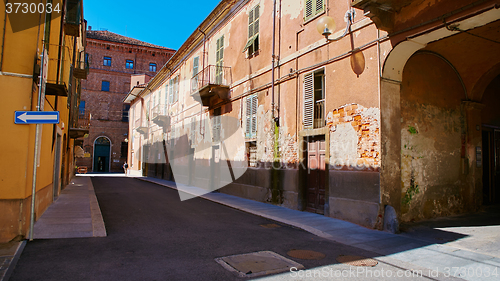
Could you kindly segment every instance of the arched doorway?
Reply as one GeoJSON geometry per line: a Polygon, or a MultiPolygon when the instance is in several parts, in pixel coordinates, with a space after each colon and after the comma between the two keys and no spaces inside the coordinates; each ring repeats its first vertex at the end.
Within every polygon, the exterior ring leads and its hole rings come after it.
{"type": "Polygon", "coordinates": [[[93,166],[93,172],[109,172],[111,145],[109,138],[102,136],[97,138],[94,142],[93,166]]]}

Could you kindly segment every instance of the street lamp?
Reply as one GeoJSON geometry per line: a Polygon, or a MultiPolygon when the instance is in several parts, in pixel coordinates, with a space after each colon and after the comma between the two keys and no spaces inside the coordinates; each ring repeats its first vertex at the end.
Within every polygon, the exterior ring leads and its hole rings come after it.
{"type": "MultiPolygon", "coordinates": [[[[348,34],[354,18],[355,16],[355,11],[351,9],[346,12],[345,17],[347,22],[345,30],[343,34],[337,38],[331,39],[328,37],[334,32],[336,28],[336,24],[333,18],[326,16],[319,19],[317,23],[317,31],[322,35],[323,35],[328,42],[332,42],[340,40],[348,34]]],[[[351,67],[353,71],[358,77],[364,71],[365,65],[365,60],[364,56],[362,52],[359,48],[355,48],[352,42],[351,58],[350,56],[351,67]]]]}

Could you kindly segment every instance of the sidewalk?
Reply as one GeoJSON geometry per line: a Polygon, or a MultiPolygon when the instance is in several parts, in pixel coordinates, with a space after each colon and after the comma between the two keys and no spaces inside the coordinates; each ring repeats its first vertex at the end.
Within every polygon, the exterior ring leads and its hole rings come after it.
{"type": "MultiPolygon", "coordinates": [[[[406,269],[417,270],[423,270],[424,274],[430,270],[439,271],[439,279],[444,279],[448,276],[461,278],[465,280],[500,280],[500,258],[493,256],[440,244],[436,244],[425,240],[368,229],[352,223],[316,214],[299,211],[216,192],[212,192],[199,197],[243,211],[300,228],[321,237],[376,253],[380,255],[377,259],[383,262],[406,269]]],[[[137,179],[154,183],[175,189],[177,184],[169,181],[147,177],[137,177],[137,179]]],[[[183,186],[181,190],[196,194],[200,194],[197,187],[183,186]]]]}
{"type": "MultiPolygon", "coordinates": [[[[106,237],[106,232],[104,223],[90,177],[86,176],[75,176],[67,187],[62,190],[56,201],[51,205],[48,208],[36,222],[34,226],[34,239],[74,238],[93,237],[106,237]]],[[[26,243],[26,240],[19,242],[13,242],[5,244],[0,244],[0,281],[7,281],[26,243]]]]}

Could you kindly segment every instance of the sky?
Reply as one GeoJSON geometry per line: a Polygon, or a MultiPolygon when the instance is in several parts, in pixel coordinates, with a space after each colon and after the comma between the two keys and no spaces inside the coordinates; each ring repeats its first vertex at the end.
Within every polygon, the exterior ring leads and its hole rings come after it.
{"type": "Polygon", "coordinates": [[[84,17],[93,30],[105,30],[153,44],[170,48],[177,50],[182,44],[186,40],[217,5],[221,1],[217,0],[193,0],[189,1],[157,0],[144,0],[140,1],[124,0],[83,0],[84,8],[84,17]]]}

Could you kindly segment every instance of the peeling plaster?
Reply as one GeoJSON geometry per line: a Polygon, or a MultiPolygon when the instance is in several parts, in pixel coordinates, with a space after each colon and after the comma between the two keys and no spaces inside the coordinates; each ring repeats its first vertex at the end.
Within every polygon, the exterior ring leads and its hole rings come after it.
{"type": "Polygon", "coordinates": [[[303,8],[302,10],[303,5],[304,7],[303,0],[297,0],[293,1],[289,0],[282,3],[281,8],[284,16],[289,16],[291,21],[292,20],[297,18],[301,15],[303,8]]]}

